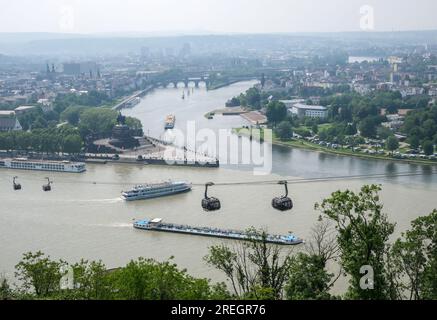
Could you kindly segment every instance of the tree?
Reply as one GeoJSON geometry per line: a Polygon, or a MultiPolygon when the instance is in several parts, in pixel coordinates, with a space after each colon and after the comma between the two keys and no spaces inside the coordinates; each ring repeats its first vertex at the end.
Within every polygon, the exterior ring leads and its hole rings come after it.
{"type": "Polygon", "coordinates": [[[357,133],[357,129],[355,123],[351,123],[353,124],[348,124],[345,129],[344,134],[345,132],[345,135],[351,136],[356,134],[357,133]]]}
{"type": "Polygon", "coordinates": [[[271,101],[267,106],[267,110],[266,115],[268,119],[268,121],[274,124],[275,125],[286,118],[287,114],[287,110],[286,106],[282,102],[276,101],[271,101]]]}
{"type": "Polygon", "coordinates": [[[283,121],[281,122],[280,122],[276,129],[276,133],[278,137],[282,140],[289,140],[293,135],[293,129],[291,125],[288,121],[283,121]]]}
{"type": "Polygon", "coordinates": [[[366,118],[360,122],[359,127],[360,133],[363,137],[372,138],[376,136],[376,128],[377,128],[375,123],[372,119],[368,118],[366,118]]]}
{"type": "Polygon", "coordinates": [[[77,299],[96,300],[109,299],[113,298],[114,287],[109,276],[111,276],[106,267],[101,261],[92,261],[82,260],[78,263],[71,265],[73,272],[74,278],[73,288],[64,293],[64,295],[71,299],[77,299]]]}
{"type": "Polygon", "coordinates": [[[81,115],[79,127],[83,136],[84,136],[90,133],[95,134],[107,135],[111,134],[112,129],[115,125],[118,114],[118,112],[114,110],[102,108],[90,108],[92,109],[87,109],[81,113],[81,115]]]}
{"type": "Polygon", "coordinates": [[[46,298],[58,293],[60,289],[60,281],[63,274],[60,269],[67,264],[62,261],[52,261],[50,258],[40,251],[35,253],[29,252],[24,254],[22,260],[15,266],[16,270],[15,276],[17,277],[21,284],[21,290],[24,292],[32,292],[39,298],[46,298]]]}
{"type": "Polygon", "coordinates": [[[430,154],[431,156],[434,152],[434,146],[432,142],[428,140],[427,139],[424,143],[423,141],[423,145],[422,145],[424,153],[429,156],[430,154]]]}
{"type": "Polygon", "coordinates": [[[47,122],[42,116],[38,116],[35,120],[31,125],[31,129],[40,129],[47,128],[47,122]]]}
{"type": "Polygon", "coordinates": [[[1,276],[0,277],[0,301],[3,300],[8,300],[12,299],[12,291],[6,278],[7,277],[1,276]]]}
{"type": "Polygon", "coordinates": [[[412,223],[412,229],[403,233],[401,238],[396,241],[391,251],[393,262],[397,268],[396,278],[400,281],[407,278],[407,284],[402,287],[408,294],[406,298],[412,300],[426,299],[433,300],[437,299],[437,210],[435,210],[427,216],[417,218],[412,223]]]}
{"type": "Polygon", "coordinates": [[[223,245],[213,246],[209,248],[209,254],[205,257],[205,261],[210,265],[223,272],[231,283],[236,296],[241,298],[266,299],[278,299],[282,298],[284,286],[286,282],[290,265],[290,253],[284,253],[278,245],[274,245],[267,243],[267,232],[253,229],[249,229],[247,233],[250,239],[249,241],[235,243],[234,248],[223,245]]]}
{"type": "Polygon", "coordinates": [[[287,299],[293,300],[310,299],[330,299],[331,295],[329,291],[340,276],[342,272],[341,267],[336,277],[327,271],[327,265],[329,261],[333,260],[337,261],[339,248],[336,239],[334,231],[330,222],[321,220],[315,226],[312,230],[310,240],[305,246],[305,253],[301,252],[297,256],[293,256],[290,263],[289,278],[285,288],[287,299]]]}
{"type": "Polygon", "coordinates": [[[392,132],[389,128],[383,126],[379,126],[377,129],[377,134],[380,139],[386,139],[394,134],[392,132]]]}
{"type": "Polygon", "coordinates": [[[142,130],[142,124],[140,120],[136,118],[130,117],[126,117],[126,125],[127,125],[133,130],[142,130]]]}
{"type": "Polygon", "coordinates": [[[64,138],[63,143],[62,151],[66,153],[73,154],[81,153],[80,152],[82,148],[82,140],[80,136],[76,134],[72,135],[68,135],[64,138]]]}
{"type": "Polygon", "coordinates": [[[246,91],[246,98],[248,106],[254,109],[260,109],[261,107],[261,96],[258,89],[257,89],[253,87],[246,91]]]}
{"type": "Polygon", "coordinates": [[[207,279],[197,279],[188,275],[185,270],[179,270],[176,265],[168,261],[160,263],[150,259],[139,258],[138,260],[132,261],[125,267],[115,271],[112,276],[117,290],[116,297],[123,299],[134,300],[195,300],[193,299],[202,300],[208,299],[211,292],[207,279]]]}
{"type": "Polygon", "coordinates": [[[417,136],[413,135],[415,136],[411,136],[408,140],[409,143],[411,148],[414,149],[418,149],[420,145],[420,140],[417,136]]]}
{"type": "Polygon", "coordinates": [[[285,288],[287,300],[317,300],[321,299],[325,300],[330,298],[329,290],[330,288],[329,284],[333,275],[328,273],[325,268],[325,266],[320,256],[301,253],[291,258],[289,273],[289,279],[285,288]]]}
{"type": "Polygon", "coordinates": [[[84,107],[78,106],[70,106],[63,111],[60,116],[61,120],[66,121],[72,125],[75,126],[77,126],[79,122],[80,118],[80,114],[84,107]]]}
{"type": "Polygon", "coordinates": [[[338,233],[337,241],[340,249],[341,259],[341,265],[350,277],[350,286],[348,292],[348,297],[355,299],[385,299],[389,297],[387,281],[386,267],[384,261],[384,255],[387,251],[387,242],[394,229],[394,224],[389,222],[386,215],[382,211],[382,205],[379,201],[379,197],[378,192],[382,189],[376,185],[369,186],[363,186],[358,194],[349,190],[343,191],[338,191],[332,194],[330,198],[325,199],[321,204],[316,204],[315,208],[319,210],[329,219],[335,222],[338,233]],[[367,290],[361,287],[361,279],[363,275],[361,272],[363,266],[370,266],[374,272],[373,290],[367,290]]]}
{"type": "Polygon", "coordinates": [[[398,149],[399,147],[399,143],[398,139],[394,136],[393,135],[389,137],[388,137],[386,141],[386,146],[387,150],[391,151],[392,155],[393,153],[393,151],[398,149]]]}

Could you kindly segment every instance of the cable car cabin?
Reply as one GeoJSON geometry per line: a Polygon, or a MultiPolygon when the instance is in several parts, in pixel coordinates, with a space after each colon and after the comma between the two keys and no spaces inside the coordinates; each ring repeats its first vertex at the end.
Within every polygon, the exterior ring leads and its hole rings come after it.
{"type": "Polygon", "coordinates": [[[209,186],[213,186],[214,184],[213,182],[209,182],[205,184],[205,191],[204,198],[201,203],[202,207],[205,211],[215,211],[220,209],[221,208],[221,204],[219,200],[219,199],[212,197],[208,197],[208,188],[209,186]]]}
{"type": "Polygon", "coordinates": [[[277,197],[272,200],[272,207],[278,210],[283,211],[291,210],[293,207],[293,203],[291,199],[287,197],[277,197]]]}
{"type": "Polygon", "coordinates": [[[202,208],[206,211],[215,211],[220,209],[221,208],[221,204],[218,198],[211,197],[209,198],[202,199],[202,208]]]}
{"type": "Polygon", "coordinates": [[[49,178],[46,178],[48,182],[42,186],[43,191],[51,191],[51,182],[49,178]]]}
{"type": "Polygon", "coordinates": [[[17,177],[14,177],[13,180],[13,189],[16,190],[21,190],[22,186],[21,188],[21,184],[16,182],[17,177]]]}
{"type": "Polygon", "coordinates": [[[292,200],[288,197],[288,190],[287,181],[281,181],[277,183],[285,186],[285,192],[286,192],[285,196],[277,197],[275,197],[272,201],[272,206],[273,208],[281,211],[285,211],[290,210],[293,208],[293,204],[292,200]]]}

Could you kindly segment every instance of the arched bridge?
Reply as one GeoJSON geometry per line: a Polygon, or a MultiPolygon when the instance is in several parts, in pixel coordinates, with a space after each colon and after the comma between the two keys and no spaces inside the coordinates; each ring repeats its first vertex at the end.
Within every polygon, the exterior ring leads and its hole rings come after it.
{"type": "Polygon", "coordinates": [[[170,79],[163,80],[157,83],[158,86],[162,86],[167,87],[167,86],[172,85],[177,88],[178,83],[184,83],[185,88],[189,87],[189,83],[193,83],[196,88],[200,86],[198,85],[203,82],[208,87],[210,83],[209,77],[205,76],[201,77],[178,78],[170,79]]]}

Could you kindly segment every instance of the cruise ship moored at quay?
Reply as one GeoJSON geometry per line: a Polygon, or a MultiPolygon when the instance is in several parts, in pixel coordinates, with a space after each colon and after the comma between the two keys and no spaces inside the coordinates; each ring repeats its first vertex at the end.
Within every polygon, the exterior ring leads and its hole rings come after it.
{"type": "Polygon", "coordinates": [[[55,172],[80,173],[86,171],[85,163],[80,162],[60,161],[38,160],[34,159],[20,158],[8,158],[6,159],[0,159],[0,168],[4,168],[26,170],[50,171],[55,172]]]}

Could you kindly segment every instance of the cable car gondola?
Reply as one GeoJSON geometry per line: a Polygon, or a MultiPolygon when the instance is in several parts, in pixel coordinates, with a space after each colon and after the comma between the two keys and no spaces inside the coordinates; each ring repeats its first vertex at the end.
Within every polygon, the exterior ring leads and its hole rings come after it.
{"type": "Polygon", "coordinates": [[[43,191],[51,191],[51,185],[52,181],[50,181],[50,180],[47,176],[46,180],[47,178],[48,183],[43,185],[42,187],[43,191]]]}
{"type": "Polygon", "coordinates": [[[220,209],[221,207],[220,200],[216,198],[212,197],[208,197],[207,193],[208,189],[209,186],[213,186],[215,184],[212,182],[210,182],[205,184],[205,198],[203,199],[202,200],[201,204],[203,209],[206,211],[215,211],[220,209]]]}
{"type": "Polygon", "coordinates": [[[287,181],[279,181],[278,184],[281,184],[285,186],[285,190],[286,192],[285,196],[279,197],[272,199],[272,207],[278,210],[283,211],[291,210],[293,208],[293,204],[292,200],[288,197],[288,190],[287,181]]]}
{"type": "Polygon", "coordinates": [[[16,176],[14,177],[13,178],[13,189],[16,190],[21,190],[22,186],[21,188],[21,184],[16,182],[16,180],[18,177],[16,176]]]}

